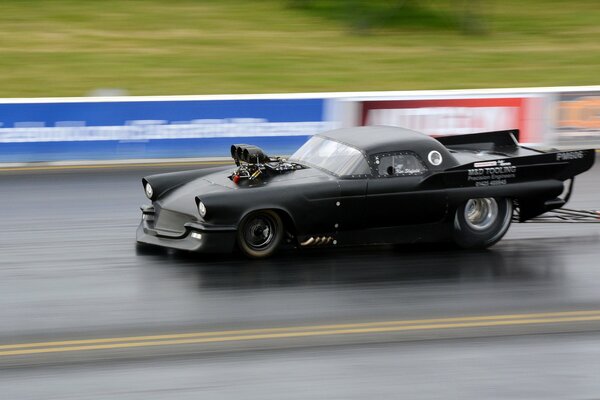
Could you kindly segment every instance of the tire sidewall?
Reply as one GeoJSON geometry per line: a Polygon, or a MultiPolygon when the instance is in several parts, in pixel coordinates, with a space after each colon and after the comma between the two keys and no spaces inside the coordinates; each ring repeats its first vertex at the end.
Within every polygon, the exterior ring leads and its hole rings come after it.
{"type": "Polygon", "coordinates": [[[275,212],[271,210],[260,210],[258,211],[254,211],[245,216],[239,225],[237,236],[238,247],[244,255],[250,258],[265,258],[271,256],[277,249],[283,240],[284,234],[283,223],[281,217],[275,212]],[[258,250],[253,248],[246,243],[244,236],[245,225],[251,220],[261,215],[269,217],[273,221],[275,230],[273,239],[269,245],[262,249],[258,250]]]}
{"type": "Polygon", "coordinates": [[[507,198],[494,198],[498,206],[498,216],[491,226],[483,230],[475,230],[465,221],[465,208],[468,200],[464,202],[457,208],[454,216],[452,229],[454,242],[459,246],[463,248],[486,248],[491,246],[500,240],[507,231],[511,224],[513,211],[513,205],[511,200],[507,198]]]}

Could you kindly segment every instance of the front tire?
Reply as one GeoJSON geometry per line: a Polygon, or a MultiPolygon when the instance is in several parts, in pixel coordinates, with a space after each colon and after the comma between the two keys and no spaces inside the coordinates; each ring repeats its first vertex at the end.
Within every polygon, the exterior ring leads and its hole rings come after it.
{"type": "Polygon", "coordinates": [[[276,212],[269,210],[262,210],[251,213],[243,219],[239,227],[237,235],[237,240],[239,248],[247,257],[254,258],[265,258],[271,256],[278,248],[284,236],[284,229],[282,220],[276,212]]]}
{"type": "Polygon", "coordinates": [[[511,199],[505,198],[475,198],[468,200],[459,206],[456,211],[452,229],[454,242],[460,247],[468,249],[483,249],[492,246],[504,236],[511,224],[513,212],[513,204],[511,199]]]}

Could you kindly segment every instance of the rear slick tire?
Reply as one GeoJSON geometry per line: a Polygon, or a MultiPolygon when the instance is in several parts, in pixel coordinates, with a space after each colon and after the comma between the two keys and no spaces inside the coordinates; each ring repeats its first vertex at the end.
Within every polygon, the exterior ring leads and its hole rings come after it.
{"type": "Polygon", "coordinates": [[[476,198],[470,199],[463,203],[457,208],[453,222],[452,231],[452,239],[459,247],[467,249],[485,249],[495,244],[504,236],[511,224],[513,212],[513,204],[511,199],[507,198],[476,198]]]}
{"type": "Polygon", "coordinates": [[[275,252],[281,243],[284,235],[284,228],[282,220],[278,214],[271,210],[262,210],[253,212],[246,216],[239,225],[237,236],[238,246],[245,256],[256,259],[269,257],[275,252]]]}

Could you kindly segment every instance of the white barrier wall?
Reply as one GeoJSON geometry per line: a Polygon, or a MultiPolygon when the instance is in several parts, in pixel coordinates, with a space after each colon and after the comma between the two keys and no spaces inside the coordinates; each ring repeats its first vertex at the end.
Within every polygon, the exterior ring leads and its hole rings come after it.
{"type": "Polygon", "coordinates": [[[230,143],[254,143],[272,154],[289,154],[302,144],[311,134],[341,126],[368,125],[396,125],[418,130],[433,135],[448,135],[519,128],[523,143],[560,147],[600,147],[600,86],[570,87],[470,90],[367,92],[254,95],[131,97],[105,98],[0,99],[0,163],[161,158],[190,158],[228,156],[230,143]]]}
{"type": "Polygon", "coordinates": [[[388,92],[363,93],[355,97],[347,97],[339,99],[338,118],[343,126],[372,125],[385,125],[400,126],[424,132],[436,136],[492,131],[519,128],[521,143],[551,147],[570,147],[585,146],[600,147],[600,86],[590,87],[565,87],[510,89],[388,92]]]}

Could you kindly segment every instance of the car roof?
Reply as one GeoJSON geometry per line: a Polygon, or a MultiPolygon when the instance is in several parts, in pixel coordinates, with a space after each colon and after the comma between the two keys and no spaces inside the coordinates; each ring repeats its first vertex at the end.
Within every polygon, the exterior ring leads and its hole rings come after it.
{"type": "Polygon", "coordinates": [[[346,144],[368,153],[402,150],[413,150],[415,146],[419,147],[426,146],[435,146],[440,144],[436,140],[423,133],[400,127],[384,126],[363,126],[359,127],[343,128],[321,133],[317,136],[325,137],[346,144]]]}

